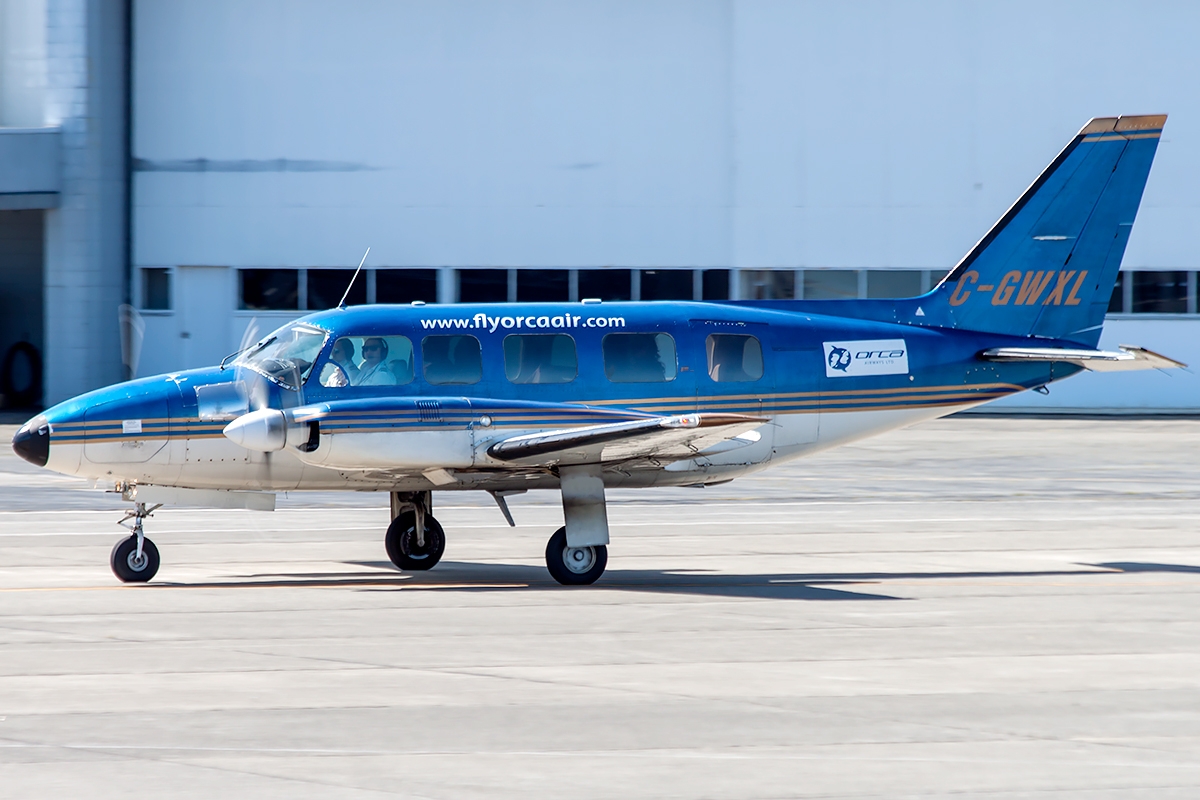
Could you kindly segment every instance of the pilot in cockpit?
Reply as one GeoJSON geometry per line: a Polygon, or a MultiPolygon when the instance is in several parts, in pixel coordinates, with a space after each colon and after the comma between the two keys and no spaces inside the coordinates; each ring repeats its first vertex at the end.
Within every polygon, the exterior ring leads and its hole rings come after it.
{"type": "Polygon", "coordinates": [[[359,373],[356,379],[351,379],[354,386],[366,386],[396,385],[396,378],[387,367],[388,344],[382,337],[367,337],[361,346],[363,361],[359,367],[359,373]]]}
{"type": "Polygon", "coordinates": [[[360,371],[355,362],[355,347],[353,341],[348,337],[342,337],[335,342],[331,352],[330,358],[344,370],[350,384],[357,385],[360,371]]]}

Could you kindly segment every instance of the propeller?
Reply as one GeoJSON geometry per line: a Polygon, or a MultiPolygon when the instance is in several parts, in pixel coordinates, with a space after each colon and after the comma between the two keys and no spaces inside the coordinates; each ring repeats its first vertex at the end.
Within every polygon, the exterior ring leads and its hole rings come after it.
{"type": "Polygon", "coordinates": [[[246,366],[244,360],[251,350],[260,348],[265,344],[259,341],[260,325],[257,317],[250,319],[244,332],[233,362],[235,382],[240,385],[247,398],[247,411],[254,411],[266,407],[269,401],[269,389],[263,376],[246,366]]]}
{"type": "MultiPolygon", "coordinates": [[[[222,433],[235,443],[250,450],[264,453],[268,482],[272,471],[272,454],[290,444],[301,449],[311,446],[312,431],[306,420],[294,418],[292,409],[305,404],[303,383],[299,379],[300,367],[289,360],[280,361],[281,373],[286,375],[288,370],[297,371],[292,382],[297,388],[295,392],[274,390],[271,381],[258,371],[246,365],[249,359],[275,343],[274,336],[259,340],[256,318],[247,327],[238,356],[233,363],[236,385],[240,386],[245,398],[245,412],[226,425],[222,433]],[[271,407],[272,392],[279,394],[282,408],[271,407]]],[[[272,358],[262,360],[262,365],[272,365],[272,358]]]]}
{"type": "Polygon", "coordinates": [[[145,324],[142,315],[132,306],[128,304],[121,304],[118,309],[118,318],[120,337],[122,362],[125,368],[124,380],[131,380],[136,379],[145,331],[145,324]]]}
{"type": "MultiPolygon", "coordinates": [[[[306,369],[311,371],[312,363],[300,360],[288,346],[299,343],[300,334],[293,333],[297,338],[295,342],[279,342],[273,351],[263,352],[275,342],[274,336],[256,342],[257,324],[256,318],[248,326],[234,364],[236,382],[245,388],[246,411],[224,427],[223,432],[228,439],[245,448],[265,453],[268,477],[270,473],[271,454],[291,445],[303,452],[312,452],[319,444],[319,424],[301,410],[305,404],[303,377],[306,369]],[[296,387],[296,392],[285,391],[281,395],[280,408],[271,408],[270,401],[274,389],[266,377],[247,365],[249,358],[262,352],[257,366],[279,376],[293,375],[289,385],[296,387]],[[272,359],[272,353],[279,354],[279,359],[272,359]]],[[[368,246],[337,307],[344,310],[350,292],[370,253],[368,246]]],[[[311,352],[311,358],[315,360],[319,353],[311,352]]]]}

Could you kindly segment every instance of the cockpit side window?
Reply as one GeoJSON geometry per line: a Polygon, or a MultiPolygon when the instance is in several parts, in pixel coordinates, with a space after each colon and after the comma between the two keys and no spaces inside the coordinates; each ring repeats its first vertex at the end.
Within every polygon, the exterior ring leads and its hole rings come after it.
{"type": "Polygon", "coordinates": [[[400,335],[379,336],[343,336],[335,340],[320,376],[321,385],[330,388],[345,387],[402,385],[412,382],[414,375],[414,350],[410,338],[400,335]]]}
{"type": "Polygon", "coordinates": [[[752,335],[712,334],[707,337],[706,344],[709,377],[716,382],[747,382],[760,380],[764,373],[762,349],[758,339],[752,335]]]}
{"type": "Polygon", "coordinates": [[[278,330],[241,354],[233,363],[238,366],[248,367],[287,389],[297,390],[307,379],[327,337],[327,331],[305,323],[294,323],[278,330]]]}
{"type": "Polygon", "coordinates": [[[667,382],[675,379],[677,370],[675,340],[667,333],[615,333],[605,335],[602,341],[602,350],[605,372],[610,381],[619,383],[638,382],[667,382]]]}
{"type": "Polygon", "coordinates": [[[515,334],[504,337],[503,348],[506,376],[510,382],[517,384],[551,384],[571,382],[577,376],[578,364],[575,343],[571,336],[564,334],[515,334]]]}
{"type": "Polygon", "coordinates": [[[422,339],[422,352],[425,378],[428,383],[436,385],[455,384],[477,384],[482,378],[482,365],[480,344],[478,339],[469,335],[431,335],[422,339]]]}

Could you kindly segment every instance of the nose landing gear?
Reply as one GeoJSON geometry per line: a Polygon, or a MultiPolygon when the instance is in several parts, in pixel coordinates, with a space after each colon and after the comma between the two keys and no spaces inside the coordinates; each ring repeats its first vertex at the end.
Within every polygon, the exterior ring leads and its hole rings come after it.
{"type": "Polygon", "coordinates": [[[391,495],[392,520],[385,537],[385,545],[389,558],[395,566],[404,571],[422,571],[432,569],[441,558],[445,547],[445,535],[441,525],[431,514],[431,492],[398,493],[394,491],[391,495]]]}
{"type": "Polygon", "coordinates": [[[127,583],[147,582],[153,578],[159,568],[160,560],[157,548],[152,541],[145,537],[143,529],[143,519],[152,515],[162,504],[147,508],[145,503],[135,503],[134,510],[127,511],[125,517],[117,523],[132,531],[131,536],[117,542],[110,555],[110,566],[118,579],[127,583]]]}

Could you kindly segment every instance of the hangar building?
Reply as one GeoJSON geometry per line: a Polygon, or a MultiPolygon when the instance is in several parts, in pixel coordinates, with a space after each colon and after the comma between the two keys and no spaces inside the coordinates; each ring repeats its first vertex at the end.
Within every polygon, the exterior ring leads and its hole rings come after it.
{"type": "MultiPolygon", "coordinates": [[[[651,0],[636,3],[511,0],[300,2],[296,0],[0,0],[0,339],[7,403],[52,403],[125,376],[117,315],[124,301],[140,309],[146,333],[137,371],[144,374],[212,363],[237,347],[251,319],[262,329],[336,302],[366,246],[372,249],[356,302],[891,296],[918,294],[945,274],[1091,116],[1170,113],[1101,344],[1136,343],[1200,366],[1197,272],[1200,268],[1200,50],[1193,45],[1200,5],[1113,0],[1006,2],[651,0]],[[46,369],[38,386],[32,368],[39,356],[46,369]]],[[[1034,410],[1200,412],[1200,377],[1178,372],[1084,375],[1041,395],[1011,398],[1008,407],[1034,410]]]]}

